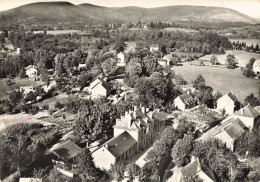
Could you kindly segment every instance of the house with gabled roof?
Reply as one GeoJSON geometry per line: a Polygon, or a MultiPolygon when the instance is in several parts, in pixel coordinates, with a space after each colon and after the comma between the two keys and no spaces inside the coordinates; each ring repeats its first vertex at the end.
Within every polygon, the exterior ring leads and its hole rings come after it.
{"type": "Polygon", "coordinates": [[[181,180],[179,180],[184,182],[188,180],[187,179],[192,177],[197,176],[205,182],[216,182],[216,180],[213,172],[211,168],[210,168],[202,161],[201,161],[197,158],[195,158],[193,157],[190,163],[185,166],[182,168],[181,169],[181,180]]]}
{"type": "Polygon", "coordinates": [[[59,160],[66,162],[72,162],[78,154],[82,153],[83,151],[83,149],[74,143],[69,140],[64,143],[60,145],[51,151],[53,152],[52,153],[57,156],[59,160]]]}
{"type": "Polygon", "coordinates": [[[228,92],[226,95],[224,95],[217,100],[217,109],[220,110],[225,110],[227,114],[230,114],[235,113],[233,112],[239,108],[239,101],[235,95],[234,95],[233,91],[228,92]]]}
{"type": "Polygon", "coordinates": [[[90,84],[90,91],[93,98],[103,97],[107,97],[109,94],[111,90],[111,88],[110,84],[106,82],[103,78],[97,77],[99,78],[97,78],[91,83],[90,84]]]}
{"type": "Polygon", "coordinates": [[[19,178],[19,182],[42,182],[42,178],[19,178]]]}
{"type": "Polygon", "coordinates": [[[25,68],[26,74],[28,77],[33,77],[37,76],[38,70],[37,72],[37,67],[33,65],[30,65],[25,68]]]}
{"type": "Polygon", "coordinates": [[[162,112],[156,111],[152,112],[148,112],[148,109],[144,107],[139,108],[138,110],[136,106],[131,111],[126,112],[124,116],[121,116],[121,118],[116,120],[116,124],[114,126],[114,137],[102,145],[95,151],[93,151],[92,155],[95,165],[101,169],[109,170],[112,164],[116,162],[123,161],[129,159],[133,155],[139,152],[139,150],[144,148],[149,145],[154,137],[165,128],[165,120],[167,119],[166,115],[162,112]]]}
{"type": "Polygon", "coordinates": [[[174,106],[178,108],[180,110],[184,112],[186,109],[190,109],[195,106],[195,102],[191,95],[189,94],[185,94],[181,95],[175,98],[174,101],[174,106]]]}
{"type": "Polygon", "coordinates": [[[253,107],[249,104],[239,110],[235,112],[235,116],[236,116],[243,122],[245,126],[251,130],[252,130],[255,125],[255,121],[260,117],[260,113],[253,107]]]}
{"type": "Polygon", "coordinates": [[[150,47],[150,52],[157,51],[159,51],[159,45],[157,44],[152,44],[150,47]]]}
{"type": "Polygon", "coordinates": [[[199,138],[197,140],[201,141],[205,141],[209,140],[213,138],[221,140],[222,142],[226,144],[227,148],[229,148],[232,152],[234,149],[234,144],[235,140],[241,136],[245,131],[246,126],[244,124],[240,119],[233,116],[230,116],[221,122],[221,124],[216,126],[205,133],[199,138]]]}

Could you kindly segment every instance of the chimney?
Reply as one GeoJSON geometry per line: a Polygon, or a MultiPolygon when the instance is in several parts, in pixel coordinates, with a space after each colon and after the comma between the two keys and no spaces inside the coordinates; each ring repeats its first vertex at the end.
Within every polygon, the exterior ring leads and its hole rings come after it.
{"type": "Polygon", "coordinates": [[[134,111],[138,110],[137,109],[137,106],[134,106],[134,111]]]}
{"type": "Polygon", "coordinates": [[[103,146],[106,146],[104,147],[108,149],[108,144],[107,143],[103,146]]]}
{"type": "Polygon", "coordinates": [[[128,119],[127,123],[128,121],[128,123],[127,127],[130,128],[132,123],[132,120],[130,119],[128,119]]]}
{"type": "Polygon", "coordinates": [[[142,113],[146,114],[146,108],[145,107],[141,107],[141,109],[142,113]]]}
{"type": "Polygon", "coordinates": [[[241,115],[244,115],[244,108],[242,108],[241,111],[241,115]]]}

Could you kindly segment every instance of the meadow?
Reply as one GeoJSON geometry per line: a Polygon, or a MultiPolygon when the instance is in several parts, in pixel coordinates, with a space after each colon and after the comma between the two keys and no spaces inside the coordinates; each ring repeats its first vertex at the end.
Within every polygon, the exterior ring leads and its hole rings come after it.
{"type": "MultiPolygon", "coordinates": [[[[238,62],[238,66],[243,67],[248,63],[251,58],[260,59],[260,54],[249,52],[238,50],[230,50],[226,51],[226,54],[220,55],[215,55],[217,58],[219,63],[221,64],[225,64],[226,62],[226,56],[229,54],[235,55],[235,58],[236,56],[238,62]]],[[[200,58],[202,60],[209,61],[212,55],[210,54],[211,55],[206,55],[200,58]]]]}
{"type": "Polygon", "coordinates": [[[260,86],[260,80],[247,78],[242,75],[241,70],[237,69],[230,69],[218,67],[200,66],[195,66],[190,64],[190,62],[185,62],[184,61],[183,66],[176,66],[172,67],[172,70],[174,70],[176,75],[177,74],[181,74],[185,80],[189,83],[191,83],[195,79],[198,74],[202,74],[206,81],[206,84],[210,86],[214,89],[214,93],[218,91],[220,91],[223,95],[230,91],[233,91],[240,101],[243,102],[245,97],[252,93],[257,96],[259,96],[260,86]]]}
{"type": "Polygon", "coordinates": [[[168,27],[164,29],[167,31],[180,31],[189,33],[192,32],[199,32],[196,30],[184,28],[169,27],[168,27]]]}

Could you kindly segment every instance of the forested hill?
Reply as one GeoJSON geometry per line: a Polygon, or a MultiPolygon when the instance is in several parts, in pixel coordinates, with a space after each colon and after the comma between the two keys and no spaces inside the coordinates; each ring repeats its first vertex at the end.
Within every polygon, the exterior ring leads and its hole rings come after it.
{"type": "Polygon", "coordinates": [[[190,20],[192,15],[193,21],[221,22],[245,22],[254,23],[258,22],[257,20],[244,14],[243,14],[231,9],[218,7],[190,6],[183,5],[179,6],[170,6],[154,8],[128,7],[121,7],[117,8],[113,7],[105,7],[88,4],[75,5],[68,2],[42,2],[38,3],[34,3],[25,5],[6,11],[0,12],[1,21],[9,20],[20,20],[44,22],[68,22],[73,21],[94,22],[98,23],[103,22],[135,22],[140,21],[144,22],[155,21],[162,21],[173,22],[177,20],[181,20],[185,21],[190,20]]]}

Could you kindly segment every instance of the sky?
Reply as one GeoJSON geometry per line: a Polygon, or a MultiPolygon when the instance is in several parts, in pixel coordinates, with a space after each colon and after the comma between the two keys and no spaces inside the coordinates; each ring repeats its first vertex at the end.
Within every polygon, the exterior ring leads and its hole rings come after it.
{"type": "Polygon", "coordinates": [[[76,4],[88,3],[103,6],[111,7],[134,6],[144,7],[148,8],[165,6],[174,5],[189,5],[210,6],[214,6],[230,8],[255,18],[260,18],[260,0],[0,0],[0,11],[11,9],[22,5],[31,3],[36,2],[62,1],[67,1],[76,4]]]}

